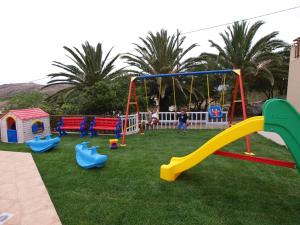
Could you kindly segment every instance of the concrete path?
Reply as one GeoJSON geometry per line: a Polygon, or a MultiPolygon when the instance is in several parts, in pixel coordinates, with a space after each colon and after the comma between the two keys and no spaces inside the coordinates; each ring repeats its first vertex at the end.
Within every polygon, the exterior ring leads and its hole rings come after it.
{"type": "Polygon", "coordinates": [[[0,224],[9,225],[61,225],[61,223],[41,177],[38,171],[34,161],[30,153],[10,152],[0,151],[0,218],[2,213],[7,213],[12,214],[12,217],[2,224],[0,219],[0,224]]]}

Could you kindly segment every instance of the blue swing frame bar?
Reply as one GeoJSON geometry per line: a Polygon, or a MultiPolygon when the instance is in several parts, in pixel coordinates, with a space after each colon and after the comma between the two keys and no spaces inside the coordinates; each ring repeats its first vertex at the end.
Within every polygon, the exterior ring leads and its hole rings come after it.
{"type": "Polygon", "coordinates": [[[188,72],[184,72],[168,74],[158,74],[150,75],[152,74],[141,75],[133,77],[133,79],[148,79],[153,78],[168,77],[172,77],[183,76],[181,77],[188,76],[193,76],[212,75],[226,75],[234,73],[234,74],[239,75],[238,70],[231,69],[227,69],[225,70],[216,70],[202,71],[188,72]]]}

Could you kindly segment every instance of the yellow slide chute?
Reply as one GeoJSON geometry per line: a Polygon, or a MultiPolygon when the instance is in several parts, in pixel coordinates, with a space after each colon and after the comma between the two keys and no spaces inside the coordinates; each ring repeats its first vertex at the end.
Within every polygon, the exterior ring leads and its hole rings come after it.
{"type": "Polygon", "coordinates": [[[189,169],[198,164],[210,155],[230,143],[235,141],[240,138],[255,132],[259,131],[264,130],[264,116],[256,116],[243,121],[223,131],[207,142],[202,146],[193,152],[183,157],[173,157],[168,165],[162,165],[160,169],[160,178],[167,181],[173,181],[183,172],[189,169]]]}

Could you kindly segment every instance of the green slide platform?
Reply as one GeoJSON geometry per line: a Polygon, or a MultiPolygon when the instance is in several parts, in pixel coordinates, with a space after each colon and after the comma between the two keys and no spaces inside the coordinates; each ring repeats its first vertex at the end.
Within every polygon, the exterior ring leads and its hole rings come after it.
{"type": "Polygon", "coordinates": [[[263,108],[264,124],[264,131],[275,132],[280,135],[285,142],[289,150],[290,151],[295,162],[298,170],[300,173],[300,116],[296,109],[291,105],[288,101],[279,99],[270,99],[265,103],[263,108]]]}

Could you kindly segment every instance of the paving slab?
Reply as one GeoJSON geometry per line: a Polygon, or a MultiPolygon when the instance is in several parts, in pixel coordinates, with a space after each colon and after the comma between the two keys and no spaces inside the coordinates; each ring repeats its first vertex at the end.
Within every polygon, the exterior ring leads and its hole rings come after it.
{"type": "Polygon", "coordinates": [[[62,225],[54,206],[33,159],[30,153],[11,152],[5,151],[0,151],[0,215],[6,213],[13,215],[2,224],[0,220],[0,224],[9,225],[62,225]]]}

